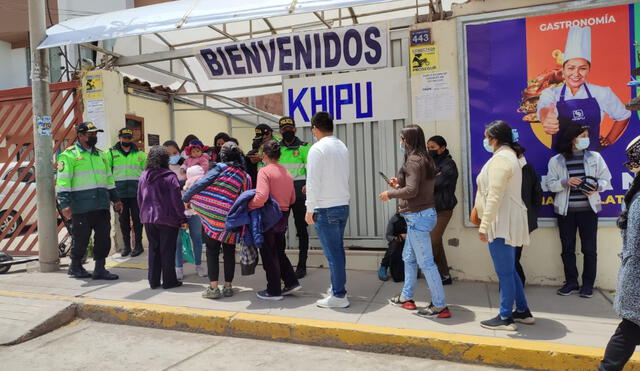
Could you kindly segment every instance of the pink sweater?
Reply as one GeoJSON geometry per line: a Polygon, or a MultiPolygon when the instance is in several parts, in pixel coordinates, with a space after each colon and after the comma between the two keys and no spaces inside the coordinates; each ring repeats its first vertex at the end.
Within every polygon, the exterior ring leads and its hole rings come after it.
{"type": "Polygon", "coordinates": [[[296,197],[292,178],[289,172],[282,165],[276,164],[270,164],[259,170],[257,178],[256,194],[253,199],[249,204],[249,209],[256,209],[262,207],[267,201],[270,194],[277,201],[282,211],[288,211],[291,205],[295,203],[296,197]]]}
{"type": "Polygon", "coordinates": [[[205,175],[208,171],[209,167],[209,161],[210,157],[206,154],[202,154],[200,157],[196,158],[188,157],[184,162],[181,168],[185,169],[185,170],[189,168],[190,167],[197,165],[201,166],[204,171],[205,175]]]}

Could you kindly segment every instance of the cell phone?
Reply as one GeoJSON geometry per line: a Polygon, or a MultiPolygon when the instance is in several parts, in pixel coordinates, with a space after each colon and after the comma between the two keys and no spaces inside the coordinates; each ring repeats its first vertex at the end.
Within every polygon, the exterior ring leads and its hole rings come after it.
{"type": "Polygon", "coordinates": [[[390,180],[383,172],[379,171],[379,175],[385,180],[385,182],[389,184],[390,182],[390,180]]]}

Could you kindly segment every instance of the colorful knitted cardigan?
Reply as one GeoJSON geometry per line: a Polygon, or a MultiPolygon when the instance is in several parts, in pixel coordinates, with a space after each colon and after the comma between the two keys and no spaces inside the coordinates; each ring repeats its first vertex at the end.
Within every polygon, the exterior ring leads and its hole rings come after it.
{"type": "Polygon", "coordinates": [[[211,238],[218,241],[229,244],[236,244],[241,236],[234,232],[225,231],[226,218],[235,201],[241,193],[252,188],[251,179],[249,175],[242,169],[235,167],[229,166],[208,186],[202,191],[191,199],[191,204],[196,213],[201,216],[203,226],[206,234],[211,238]]]}

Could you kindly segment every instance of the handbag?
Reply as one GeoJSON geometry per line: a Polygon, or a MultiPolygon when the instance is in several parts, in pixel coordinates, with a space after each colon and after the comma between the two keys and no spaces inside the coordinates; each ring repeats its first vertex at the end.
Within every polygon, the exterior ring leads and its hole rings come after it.
{"type": "Polygon", "coordinates": [[[479,227],[481,223],[481,220],[478,214],[476,207],[474,206],[471,211],[469,218],[469,221],[474,225],[477,227],[479,227]]]}
{"type": "Polygon", "coordinates": [[[195,259],[191,239],[189,233],[185,230],[181,228],[180,234],[182,249],[182,255],[184,260],[192,264],[195,264],[195,259]]]}

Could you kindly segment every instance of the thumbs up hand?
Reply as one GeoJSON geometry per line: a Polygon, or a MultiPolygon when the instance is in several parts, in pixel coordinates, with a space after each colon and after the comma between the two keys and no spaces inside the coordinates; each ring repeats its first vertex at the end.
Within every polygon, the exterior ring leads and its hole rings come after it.
{"type": "Polygon", "coordinates": [[[559,125],[558,116],[556,112],[556,108],[554,102],[548,106],[540,109],[540,118],[545,133],[551,135],[556,134],[559,130],[559,125]]]}

